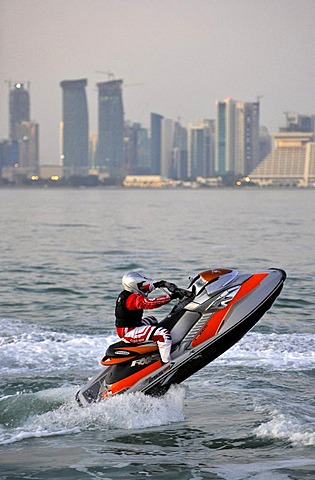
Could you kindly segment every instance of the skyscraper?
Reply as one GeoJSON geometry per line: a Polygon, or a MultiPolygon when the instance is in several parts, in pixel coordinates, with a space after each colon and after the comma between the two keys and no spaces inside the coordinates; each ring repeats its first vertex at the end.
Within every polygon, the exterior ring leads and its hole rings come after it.
{"type": "Polygon", "coordinates": [[[246,175],[255,168],[259,161],[259,102],[250,103],[252,102],[237,102],[235,111],[236,115],[235,128],[236,128],[235,137],[236,142],[235,147],[235,151],[234,174],[239,175],[246,175]]]}
{"type": "Polygon", "coordinates": [[[152,174],[156,175],[160,175],[161,167],[161,124],[163,117],[162,115],[155,113],[151,113],[150,120],[151,126],[150,124],[151,129],[150,152],[151,170],[152,174]]]}
{"type": "Polygon", "coordinates": [[[98,91],[98,135],[97,158],[97,166],[101,169],[105,170],[113,177],[120,177],[124,175],[124,150],[123,146],[124,132],[124,117],[122,95],[122,80],[112,80],[105,82],[97,83],[98,91]]]}
{"type": "Polygon", "coordinates": [[[217,128],[216,135],[216,153],[215,172],[219,175],[246,175],[256,166],[259,161],[259,102],[245,102],[235,101],[228,97],[222,102],[216,101],[217,128]]]}
{"type": "Polygon", "coordinates": [[[190,125],[188,129],[188,159],[189,177],[194,178],[198,176],[207,177],[213,175],[214,163],[214,150],[213,146],[214,136],[214,121],[208,120],[204,120],[196,125],[190,125]]]}
{"type": "Polygon", "coordinates": [[[19,169],[21,174],[30,175],[38,175],[39,169],[39,127],[37,123],[30,121],[31,122],[24,121],[20,123],[19,130],[19,169]]]}
{"type": "Polygon", "coordinates": [[[174,139],[172,153],[172,159],[171,178],[179,180],[188,180],[188,173],[187,150],[187,128],[182,126],[179,120],[175,121],[174,134],[174,139]]]}
{"type": "Polygon", "coordinates": [[[89,143],[88,120],[88,109],[85,88],[87,84],[87,79],[81,79],[79,80],[65,80],[60,83],[63,93],[63,103],[62,101],[63,110],[61,152],[61,158],[63,162],[65,176],[74,175],[87,175],[89,166],[89,143]]]}
{"type": "Polygon", "coordinates": [[[234,172],[235,142],[235,101],[229,97],[222,101],[216,101],[216,123],[217,127],[216,134],[216,151],[215,172],[219,175],[223,175],[234,172]]]}
{"type": "Polygon", "coordinates": [[[161,160],[160,175],[165,178],[187,178],[187,129],[181,126],[180,122],[163,118],[161,121],[161,160]]]}
{"type": "Polygon", "coordinates": [[[30,120],[30,105],[29,84],[17,83],[12,88],[10,84],[9,99],[9,146],[10,154],[7,163],[8,167],[14,167],[14,174],[16,178],[23,178],[38,174],[39,162],[39,127],[37,123],[30,120]]]}
{"type": "Polygon", "coordinates": [[[29,90],[29,83],[27,86],[21,83],[17,83],[11,88],[10,86],[9,97],[9,137],[11,141],[18,141],[19,135],[19,128],[21,121],[30,121],[30,98],[28,88],[29,90]]]}
{"type": "Polygon", "coordinates": [[[175,128],[175,123],[173,120],[163,118],[161,124],[161,166],[160,175],[165,178],[173,178],[173,150],[175,146],[174,142],[175,128]]]}

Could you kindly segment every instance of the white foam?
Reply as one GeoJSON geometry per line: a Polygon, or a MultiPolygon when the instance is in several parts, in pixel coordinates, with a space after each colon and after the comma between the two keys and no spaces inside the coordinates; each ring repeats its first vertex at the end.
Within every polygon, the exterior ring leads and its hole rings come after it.
{"type": "Polygon", "coordinates": [[[289,414],[280,413],[276,408],[270,413],[271,419],[267,422],[262,424],[253,431],[258,437],[265,438],[263,437],[278,439],[291,442],[295,445],[306,446],[315,446],[315,432],[313,426],[310,424],[302,424],[301,420],[289,414]]]}
{"type": "Polygon", "coordinates": [[[230,365],[239,365],[267,367],[276,370],[314,368],[315,362],[315,335],[309,334],[264,334],[253,332],[249,332],[242,340],[215,361],[230,365]]]}
{"type": "MultiPolygon", "coordinates": [[[[45,330],[38,325],[32,325],[5,319],[0,338],[0,374],[7,375],[13,375],[29,371],[36,372],[44,372],[48,370],[66,371],[78,366],[84,369],[95,369],[110,344],[119,339],[114,333],[110,335],[87,335],[57,332],[45,330]]],[[[314,368],[315,362],[315,334],[265,334],[254,332],[250,332],[232,348],[216,360],[216,364],[241,365],[252,367],[258,366],[277,370],[314,368]]]]}
{"type": "Polygon", "coordinates": [[[103,335],[87,335],[73,334],[43,330],[37,325],[28,325],[18,322],[15,325],[7,321],[7,325],[3,330],[3,335],[0,339],[0,373],[4,375],[12,375],[29,371],[36,372],[56,370],[61,371],[70,369],[79,366],[83,368],[95,368],[104,354],[107,347],[119,338],[114,334],[105,336],[103,335]]]}
{"type": "MultiPolygon", "coordinates": [[[[97,404],[93,404],[88,408],[82,409],[73,401],[68,401],[55,410],[51,410],[43,414],[31,414],[24,424],[14,429],[0,431],[0,444],[7,444],[17,442],[29,438],[71,434],[86,430],[101,430],[115,428],[130,430],[165,425],[175,422],[179,422],[184,420],[183,412],[185,392],[183,387],[173,386],[165,396],[157,398],[144,395],[140,392],[115,396],[97,404]]],[[[57,388],[52,391],[46,390],[44,396],[48,399],[50,392],[55,399],[57,388]]],[[[70,389],[67,389],[66,397],[70,397],[70,389]]],[[[71,390],[71,397],[73,400],[75,392],[71,390]]],[[[42,393],[33,395],[43,396],[42,393]]]]}

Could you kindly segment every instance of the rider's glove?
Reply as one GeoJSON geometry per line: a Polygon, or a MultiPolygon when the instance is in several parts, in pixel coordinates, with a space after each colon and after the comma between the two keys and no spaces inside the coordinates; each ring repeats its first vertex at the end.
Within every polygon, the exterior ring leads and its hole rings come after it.
{"type": "Polygon", "coordinates": [[[175,291],[172,293],[170,295],[171,300],[176,299],[180,299],[182,296],[180,291],[178,290],[176,291],[175,291]]]}
{"type": "Polygon", "coordinates": [[[171,293],[174,293],[178,288],[176,284],[169,282],[166,281],[164,285],[164,287],[168,289],[171,293]]]}

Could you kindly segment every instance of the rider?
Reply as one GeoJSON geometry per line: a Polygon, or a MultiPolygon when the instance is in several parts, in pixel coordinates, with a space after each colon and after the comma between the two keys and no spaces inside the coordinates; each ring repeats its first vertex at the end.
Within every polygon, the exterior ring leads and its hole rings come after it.
{"type": "Polygon", "coordinates": [[[117,333],[119,337],[128,342],[135,343],[139,343],[151,340],[157,343],[159,350],[162,362],[167,363],[171,361],[171,349],[172,341],[170,333],[166,328],[159,327],[157,320],[154,316],[148,316],[143,318],[143,310],[158,308],[168,303],[172,300],[180,296],[176,290],[176,286],[165,281],[152,282],[153,280],[137,272],[129,272],[123,276],[122,281],[123,291],[117,296],[115,312],[116,320],[115,324],[117,333]],[[170,286],[176,292],[149,300],[148,294],[155,289],[170,286]]]}

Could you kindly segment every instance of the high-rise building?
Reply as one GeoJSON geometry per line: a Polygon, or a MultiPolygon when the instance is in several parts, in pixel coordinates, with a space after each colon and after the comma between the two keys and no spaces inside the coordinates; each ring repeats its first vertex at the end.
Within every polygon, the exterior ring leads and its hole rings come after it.
{"type": "MultiPolygon", "coordinates": [[[[178,173],[180,169],[183,173],[183,165],[178,165],[178,159],[181,159],[180,162],[185,162],[187,158],[187,129],[181,126],[179,121],[163,118],[161,121],[161,164],[160,175],[165,178],[178,178],[178,173]]],[[[186,179],[187,176],[187,172],[183,174],[186,179]]]]}
{"type": "Polygon", "coordinates": [[[213,175],[214,171],[214,121],[208,120],[204,120],[195,125],[190,125],[188,129],[188,175],[190,178],[203,177],[207,178],[213,175]]]}
{"type": "Polygon", "coordinates": [[[150,128],[151,132],[150,145],[150,153],[151,169],[151,173],[155,175],[160,175],[161,169],[161,124],[163,119],[162,115],[155,113],[151,113],[150,120],[150,128]]]}
{"type": "Polygon", "coordinates": [[[172,152],[172,166],[170,174],[171,178],[179,180],[188,180],[188,173],[187,150],[187,128],[183,127],[179,120],[175,122],[174,135],[173,147],[172,152]]]}
{"type": "Polygon", "coordinates": [[[124,116],[122,94],[122,80],[112,80],[105,82],[97,83],[98,91],[98,135],[97,158],[97,167],[108,172],[111,177],[120,177],[124,175],[124,116]]]}
{"type": "Polygon", "coordinates": [[[13,169],[11,173],[16,178],[28,178],[34,175],[38,175],[39,165],[39,127],[37,123],[30,120],[30,96],[29,91],[30,87],[29,83],[26,85],[22,83],[15,83],[13,87],[9,86],[9,142],[8,146],[9,155],[6,160],[6,167],[13,169]]]}
{"type": "Polygon", "coordinates": [[[87,79],[81,79],[77,80],[65,80],[60,83],[63,93],[62,109],[63,117],[62,124],[61,157],[64,168],[64,175],[67,177],[71,175],[87,175],[89,166],[89,141],[88,112],[87,101],[85,88],[87,84],[87,79]]]}
{"type": "Polygon", "coordinates": [[[217,120],[216,141],[216,151],[215,172],[219,175],[245,175],[255,167],[259,161],[259,102],[245,102],[235,101],[228,97],[223,102],[219,101],[216,102],[216,116],[217,120]]]}
{"type": "Polygon", "coordinates": [[[237,102],[235,112],[236,117],[235,120],[235,148],[234,169],[233,173],[236,175],[247,175],[259,162],[259,102],[252,103],[250,102],[237,102]]]}
{"type": "Polygon", "coordinates": [[[149,133],[148,129],[140,125],[137,134],[137,163],[138,171],[147,173],[151,173],[150,154],[150,144],[149,133]]]}
{"type": "Polygon", "coordinates": [[[16,83],[12,89],[10,85],[9,98],[9,137],[11,141],[18,141],[19,133],[19,126],[21,122],[30,120],[30,106],[29,83],[27,86],[22,83],[16,83]]]}
{"type": "Polygon", "coordinates": [[[173,168],[172,161],[172,152],[174,147],[175,147],[174,143],[175,123],[173,120],[163,118],[161,124],[161,166],[160,175],[165,178],[172,178],[172,172],[173,168]]]}
{"type": "Polygon", "coordinates": [[[20,174],[24,174],[28,176],[38,175],[39,171],[39,127],[37,123],[30,121],[31,122],[24,121],[20,123],[19,130],[19,166],[20,174]]]}
{"type": "Polygon", "coordinates": [[[149,145],[148,132],[146,128],[142,127],[140,123],[136,123],[126,122],[125,126],[124,143],[124,150],[126,173],[130,175],[139,174],[150,174],[151,172],[149,158],[149,145]]]}
{"type": "Polygon", "coordinates": [[[216,127],[217,125],[216,134],[216,145],[215,149],[216,153],[215,166],[215,173],[218,175],[225,175],[234,172],[235,148],[235,101],[230,98],[232,97],[228,97],[223,101],[216,101],[216,127]]]}
{"type": "Polygon", "coordinates": [[[175,147],[172,152],[172,160],[173,164],[174,176],[173,178],[176,180],[181,180],[185,181],[189,179],[188,175],[187,154],[187,149],[182,149],[178,147],[175,147]]]}

